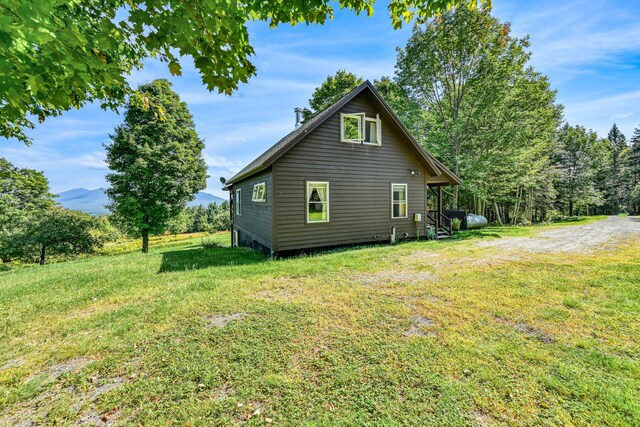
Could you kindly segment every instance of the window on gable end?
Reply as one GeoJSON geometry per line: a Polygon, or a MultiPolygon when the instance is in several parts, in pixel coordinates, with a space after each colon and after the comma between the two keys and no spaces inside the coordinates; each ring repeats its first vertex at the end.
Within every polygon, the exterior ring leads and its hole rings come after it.
{"type": "Polygon", "coordinates": [[[349,143],[361,143],[363,138],[363,125],[364,113],[357,114],[341,114],[341,141],[349,143]]]}
{"type": "Polygon", "coordinates": [[[266,184],[265,182],[262,182],[258,183],[253,186],[252,201],[255,202],[266,202],[266,184]]]}
{"type": "Polygon", "coordinates": [[[341,142],[354,144],[381,145],[381,122],[379,116],[373,117],[366,117],[365,113],[356,113],[348,114],[342,113],[341,116],[340,128],[341,142]]]}
{"type": "Polygon", "coordinates": [[[364,117],[364,139],[363,143],[369,145],[381,145],[382,138],[381,135],[381,122],[378,114],[373,118],[364,117]]]}

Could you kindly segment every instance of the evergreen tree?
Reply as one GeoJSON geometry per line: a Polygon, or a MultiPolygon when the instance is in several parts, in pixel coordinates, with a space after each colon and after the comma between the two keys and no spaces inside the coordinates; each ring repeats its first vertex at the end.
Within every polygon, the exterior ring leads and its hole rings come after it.
{"type": "Polygon", "coordinates": [[[189,232],[198,232],[209,231],[210,227],[207,219],[207,215],[206,211],[204,207],[200,205],[190,208],[191,213],[192,217],[191,223],[189,228],[189,232]]]}
{"type": "Polygon", "coordinates": [[[423,145],[463,180],[463,186],[452,188],[451,204],[455,207],[462,206],[482,214],[493,211],[498,222],[530,221],[534,216],[534,201],[545,201],[542,211],[553,203],[553,178],[550,154],[561,117],[561,107],[555,104],[555,95],[547,78],[529,67],[528,39],[512,37],[509,24],[500,22],[491,16],[488,8],[473,11],[463,8],[450,11],[420,27],[416,26],[405,48],[398,51],[395,80],[401,91],[384,82],[397,101],[404,96],[410,97],[402,112],[407,125],[423,145]],[[419,111],[409,103],[418,104],[419,111]]]}
{"type": "Polygon", "coordinates": [[[601,153],[598,149],[598,138],[596,132],[586,131],[584,127],[578,126],[572,127],[567,123],[559,131],[559,139],[554,158],[555,165],[559,173],[557,186],[559,194],[558,199],[561,203],[566,203],[568,215],[573,216],[576,208],[595,206],[601,206],[604,202],[604,196],[601,191],[596,188],[595,174],[601,161],[601,153]]]}
{"type": "Polygon", "coordinates": [[[629,172],[626,166],[628,151],[628,146],[624,135],[614,123],[607,137],[611,154],[610,170],[607,182],[608,192],[608,203],[612,214],[617,214],[624,207],[623,205],[626,200],[629,188],[629,172]]]}
{"type": "Polygon", "coordinates": [[[628,158],[628,164],[631,177],[631,191],[630,200],[634,214],[640,214],[640,128],[635,128],[634,133],[630,141],[631,145],[628,158]]]}
{"type": "Polygon", "coordinates": [[[162,233],[166,230],[171,219],[175,218],[196,193],[206,187],[206,166],[202,153],[205,144],[197,135],[192,117],[185,104],[171,88],[171,84],[165,80],[156,80],[151,83],[142,85],[129,101],[126,108],[124,123],[116,128],[115,134],[111,136],[112,141],[107,147],[107,161],[112,172],[106,176],[111,186],[106,190],[111,202],[109,206],[115,220],[130,232],[142,238],[142,252],[148,252],[149,235],[162,233]]]}

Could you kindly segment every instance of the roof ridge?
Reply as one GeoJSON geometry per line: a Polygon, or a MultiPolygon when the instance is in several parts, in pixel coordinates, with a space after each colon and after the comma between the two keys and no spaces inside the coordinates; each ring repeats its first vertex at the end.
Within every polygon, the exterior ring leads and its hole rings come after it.
{"type": "Polygon", "coordinates": [[[329,106],[302,123],[300,127],[290,132],[256,158],[226,182],[225,187],[237,181],[267,168],[281,156],[300,141],[308,132],[313,130],[364,90],[368,88],[374,96],[393,119],[393,120],[436,175],[445,175],[452,183],[461,184],[461,180],[420,145],[378,92],[371,82],[367,79],[329,106]]]}

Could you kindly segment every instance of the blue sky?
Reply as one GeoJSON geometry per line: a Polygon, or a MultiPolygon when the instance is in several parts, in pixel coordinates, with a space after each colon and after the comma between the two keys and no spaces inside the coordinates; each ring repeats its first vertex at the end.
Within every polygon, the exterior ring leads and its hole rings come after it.
{"type": "MultiPolygon", "coordinates": [[[[394,73],[397,46],[404,46],[411,28],[393,31],[387,14],[385,2],[379,2],[374,17],[356,16],[347,11],[337,11],[335,19],[322,26],[286,26],[273,30],[261,23],[250,24],[250,37],[257,54],[252,58],[259,74],[230,97],[209,93],[201,84],[199,76],[188,60],[183,61],[183,77],[171,77],[163,64],[149,61],[144,69],[132,75],[130,81],[135,84],[161,77],[169,78],[193,114],[199,134],[206,140],[205,156],[209,169],[208,192],[225,197],[218,180],[220,176],[229,177],[294,127],[293,107],[306,105],[313,90],[329,75],[341,68],[371,80],[394,73]]],[[[565,120],[593,129],[604,137],[615,121],[628,138],[640,123],[640,12],[637,0],[619,1],[592,0],[548,1],[493,0],[493,14],[502,20],[512,22],[512,32],[518,36],[530,35],[533,66],[550,77],[553,88],[558,91],[558,101],[565,106],[565,120]]],[[[14,140],[0,140],[0,155],[16,165],[44,171],[54,192],[80,187],[91,189],[106,186],[103,143],[109,142],[109,134],[122,119],[117,114],[92,105],[48,120],[29,133],[35,142],[29,148],[14,140]]]]}

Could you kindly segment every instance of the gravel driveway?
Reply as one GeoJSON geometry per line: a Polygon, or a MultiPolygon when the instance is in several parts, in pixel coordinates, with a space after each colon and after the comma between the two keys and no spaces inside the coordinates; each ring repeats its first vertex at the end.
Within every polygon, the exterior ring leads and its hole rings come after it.
{"type": "Polygon", "coordinates": [[[602,249],[633,236],[640,236],[640,217],[611,216],[603,220],[583,225],[560,227],[541,232],[534,237],[509,237],[493,240],[477,242],[479,247],[492,247],[506,250],[536,252],[582,252],[602,249]]]}

